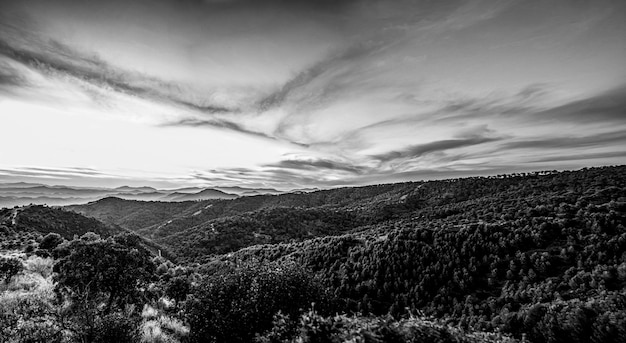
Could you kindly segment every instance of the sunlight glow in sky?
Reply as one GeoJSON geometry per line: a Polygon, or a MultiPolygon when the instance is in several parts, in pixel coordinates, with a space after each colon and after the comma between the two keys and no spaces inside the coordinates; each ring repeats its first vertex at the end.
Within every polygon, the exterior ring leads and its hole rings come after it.
{"type": "Polygon", "coordinates": [[[194,185],[292,188],[341,186],[539,170],[566,169],[626,163],[626,2],[615,0],[505,0],[395,0],[192,0],[84,1],[5,0],[0,7],[0,182],[22,181],[81,186],[144,185],[162,187],[194,185]]]}

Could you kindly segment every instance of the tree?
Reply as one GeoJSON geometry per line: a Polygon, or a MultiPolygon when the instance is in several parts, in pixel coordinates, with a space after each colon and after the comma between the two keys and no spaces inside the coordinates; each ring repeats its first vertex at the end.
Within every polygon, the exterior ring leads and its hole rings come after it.
{"type": "Polygon", "coordinates": [[[57,233],[48,233],[42,240],[39,245],[39,248],[51,251],[64,241],[63,237],[57,233]]]}
{"type": "Polygon", "coordinates": [[[71,242],[68,247],[69,255],[62,258],[55,264],[54,269],[57,274],[55,278],[57,282],[56,291],[75,300],[80,299],[99,302],[106,301],[105,313],[109,312],[114,305],[123,301],[130,303],[135,303],[141,301],[141,291],[153,277],[155,268],[150,258],[149,252],[139,245],[136,238],[121,236],[117,236],[113,239],[88,241],[79,239],[71,242]]]}
{"type": "Polygon", "coordinates": [[[191,284],[187,277],[183,276],[178,276],[173,278],[166,284],[165,289],[165,294],[169,297],[179,302],[185,300],[185,299],[191,288],[191,284]]]}
{"type": "Polygon", "coordinates": [[[190,337],[192,342],[250,342],[257,333],[263,333],[272,327],[272,320],[279,311],[284,315],[294,320],[314,302],[316,308],[327,309],[329,304],[326,289],[315,280],[311,273],[294,263],[273,264],[251,264],[213,275],[207,278],[196,291],[193,298],[187,302],[186,315],[191,330],[190,337]]]}

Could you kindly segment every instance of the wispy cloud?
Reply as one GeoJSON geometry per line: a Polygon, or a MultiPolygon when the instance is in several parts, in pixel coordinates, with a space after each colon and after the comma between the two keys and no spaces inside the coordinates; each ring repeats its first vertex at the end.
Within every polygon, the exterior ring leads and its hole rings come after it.
{"type": "Polygon", "coordinates": [[[407,159],[420,157],[427,154],[476,145],[499,140],[499,138],[481,137],[471,137],[473,138],[453,139],[437,141],[424,144],[414,145],[398,150],[390,151],[386,153],[372,156],[373,158],[382,162],[387,162],[399,159],[407,159]]]}
{"type": "MultiPolygon", "coordinates": [[[[106,99],[109,92],[143,99],[147,101],[180,106],[191,110],[209,114],[220,113],[237,113],[238,109],[232,109],[212,102],[210,96],[203,98],[189,94],[191,90],[183,84],[176,84],[137,72],[117,67],[105,61],[95,54],[83,52],[55,39],[42,36],[31,27],[18,27],[10,20],[3,16],[0,20],[0,27],[3,31],[0,35],[0,57],[19,65],[24,69],[35,71],[47,77],[65,78],[69,77],[75,79],[75,83],[91,96],[95,95],[92,88],[98,89],[98,100],[106,99]]],[[[0,82],[18,87],[26,85],[28,77],[24,72],[5,63],[0,64],[0,82]]]]}
{"type": "Polygon", "coordinates": [[[343,171],[355,174],[362,174],[366,169],[366,168],[348,163],[323,159],[310,159],[306,160],[302,159],[287,159],[280,162],[266,165],[269,167],[274,167],[283,169],[308,170],[326,170],[343,171]]]}
{"type": "Polygon", "coordinates": [[[626,143],[626,132],[622,130],[610,132],[603,132],[600,134],[580,136],[569,135],[564,137],[558,133],[554,133],[555,137],[528,138],[524,139],[515,139],[501,145],[501,148],[509,150],[516,149],[529,149],[533,150],[542,149],[573,149],[614,146],[616,147],[626,143]]]}
{"type": "Polygon", "coordinates": [[[238,124],[234,122],[229,121],[217,118],[199,119],[201,118],[184,118],[171,122],[167,122],[159,125],[165,127],[170,126],[177,127],[198,127],[196,128],[204,127],[221,128],[245,134],[247,134],[272,140],[276,140],[276,138],[266,134],[247,129],[238,124]]]}
{"type": "Polygon", "coordinates": [[[599,94],[586,98],[580,100],[576,100],[558,107],[552,108],[536,113],[535,118],[540,120],[557,121],[564,121],[569,122],[573,121],[586,123],[595,122],[613,122],[626,123],[626,85],[622,85],[599,94]]]}

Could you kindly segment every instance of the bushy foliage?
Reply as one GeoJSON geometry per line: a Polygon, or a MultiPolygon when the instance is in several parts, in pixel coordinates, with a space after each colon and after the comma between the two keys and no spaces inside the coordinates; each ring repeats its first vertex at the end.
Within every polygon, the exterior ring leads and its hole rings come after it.
{"type": "Polygon", "coordinates": [[[98,318],[92,334],[93,334],[91,341],[95,343],[102,343],[125,342],[131,343],[138,342],[141,336],[138,325],[138,320],[133,316],[123,312],[112,313],[106,314],[98,318]]]}
{"type": "Polygon", "coordinates": [[[498,334],[479,332],[468,332],[456,327],[449,326],[437,321],[414,316],[397,320],[391,317],[366,317],[339,315],[325,317],[312,310],[303,314],[299,319],[295,333],[289,334],[290,319],[280,315],[275,316],[273,328],[265,334],[257,337],[255,342],[262,343],[336,343],[351,342],[384,343],[407,343],[411,342],[430,343],[515,343],[515,339],[498,334]]]}
{"type": "Polygon", "coordinates": [[[191,283],[187,276],[178,276],[171,279],[166,283],[165,288],[165,294],[172,299],[179,302],[184,300],[191,291],[191,283]]]}
{"type": "Polygon", "coordinates": [[[43,258],[35,255],[31,255],[24,263],[25,269],[38,274],[45,278],[49,277],[52,273],[53,269],[54,261],[52,258],[43,258]]]}
{"type": "Polygon", "coordinates": [[[63,237],[57,233],[51,232],[46,235],[39,244],[39,248],[51,251],[64,241],[63,237]]]}
{"type": "Polygon", "coordinates": [[[0,342],[13,343],[36,342],[64,342],[69,341],[70,333],[63,330],[62,322],[57,308],[54,304],[54,295],[49,288],[32,292],[6,292],[0,295],[0,342]]]}
{"type": "Polygon", "coordinates": [[[121,235],[105,240],[88,241],[79,239],[68,243],[63,249],[67,255],[63,257],[55,264],[54,270],[58,274],[54,277],[57,284],[56,290],[59,294],[69,296],[70,299],[82,299],[86,298],[92,301],[105,300],[107,313],[115,305],[121,308],[124,304],[142,302],[141,291],[153,277],[155,268],[150,258],[149,252],[142,248],[138,237],[131,235],[121,235]]]}
{"type": "Polygon", "coordinates": [[[4,279],[5,284],[9,283],[12,277],[16,276],[19,273],[24,269],[22,262],[19,259],[15,258],[0,257],[0,278],[4,279]]]}
{"type": "Polygon", "coordinates": [[[321,308],[329,309],[329,298],[321,284],[307,271],[294,263],[262,265],[251,264],[220,272],[206,278],[194,293],[194,298],[187,303],[186,318],[190,325],[191,332],[190,337],[192,342],[250,342],[257,333],[262,333],[271,328],[273,316],[279,311],[289,317],[295,318],[314,303],[318,303],[321,308]]]}
{"type": "Polygon", "coordinates": [[[183,324],[183,322],[164,313],[148,305],[145,305],[142,314],[143,321],[141,325],[141,343],[178,343],[184,340],[189,333],[189,328],[183,324]]]}

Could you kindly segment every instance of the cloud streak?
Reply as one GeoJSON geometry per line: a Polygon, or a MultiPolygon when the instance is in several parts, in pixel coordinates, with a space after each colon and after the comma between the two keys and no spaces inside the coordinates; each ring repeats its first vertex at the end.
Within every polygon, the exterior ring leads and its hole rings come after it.
{"type": "Polygon", "coordinates": [[[308,170],[327,170],[348,172],[354,174],[361,174],[366,171],[366,168],[342,162],[334,161],[326,159],[296,160],[298,159],[286,159],[288,160],[283,160],[277,163],[266,165],[269,167],[273,167],[281,169],[308,170]]]}
{"type": "Polygon", "coordinates": [[[470,137],[472,138],[453,139],[436,141],[424,144],[412,145],[400,150],[390,151],[382,154],[374,155],[371,157],[381,162],[387,162],[402,159],[411,159],[421,157],[428,154],[466,147],[469,147],[485,143],[497,141],[500,138],[482,137],[470,137]]]}

